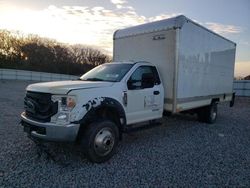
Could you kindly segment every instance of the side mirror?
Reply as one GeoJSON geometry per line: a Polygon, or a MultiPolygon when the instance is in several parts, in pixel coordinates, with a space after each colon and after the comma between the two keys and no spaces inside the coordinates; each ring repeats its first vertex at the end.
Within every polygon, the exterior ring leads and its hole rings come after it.
{"type": "Polygon", "coordinates": [[[141,84],[142,88],[152,88],[153,87],[155,83],[154,82],[154,75],[151,73],[143,73],[142,76],[142,86],[141,84]]]}
{"type": "Polygon", "coordinates": [[[132,80],[128,80],[127,85],[127,86],[129,90],[133,90],[137,88],[136,87],[133,81],[132,80]]]}

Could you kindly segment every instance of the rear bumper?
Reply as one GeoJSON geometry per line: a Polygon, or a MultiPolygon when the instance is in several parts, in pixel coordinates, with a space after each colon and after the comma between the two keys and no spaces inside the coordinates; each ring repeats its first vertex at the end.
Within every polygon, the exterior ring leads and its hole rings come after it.
{"type": "Polygon", "coordinates": [[[60,141],[71,142],[75,141],[77,136],[80,125],[81,124],[79,124],[57,125],[52,123],[43,123],[35,121],[30,119],[25,116],[25,113],[22,113],[21,116],[21,124],[24,128],[24,131],[28,133],[31,136],[40,139],[48,141],[60,141]]]}

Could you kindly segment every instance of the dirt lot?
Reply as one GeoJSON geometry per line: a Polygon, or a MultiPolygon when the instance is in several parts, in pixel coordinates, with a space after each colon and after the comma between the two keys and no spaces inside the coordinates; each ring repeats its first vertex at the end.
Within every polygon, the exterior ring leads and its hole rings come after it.
{"type": "Polygon", "coordinates": [[[58,144],[52,143],[46,144],[51,154],[56,157],[54,161],[43,152],[39,155],[38,148],[31,140],[27,138],[20,125],[18,124],[20,120],[20,114],[23,109],[23,99],[25,92],[25,88],[30,82],[18,81],[0,81],[0,160],[0,187],[104,187],[165,187],[169,186],[198,187],[224,186],[243,187],[250,187],[250,98],[236,98],[236,105],[230,109],[228,104],[219,105],[219,115],[216,124],[210,125],[198,122],[195,116],[189,116],[179,115],[166,118],[161,126],[151,129],[124,135],[124,139],[119,145],[117,154],[109,161],[103,164],[93,164],[87,161],[81,153],[80,148],[71,144],[58,144]]]}

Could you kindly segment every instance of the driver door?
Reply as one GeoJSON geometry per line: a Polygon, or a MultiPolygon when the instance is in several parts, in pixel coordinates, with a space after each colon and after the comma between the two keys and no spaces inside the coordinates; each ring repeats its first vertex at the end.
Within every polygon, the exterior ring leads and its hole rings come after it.
{"type": "Polygon", "coordinates": [[[162,112],[163,108],[162,108],[163,92],[163,88],[158,75],[156,68],[152,66],[140,66],[134,71],[127,82],[128,89],[127,94],[127,105],[126,109],[127,119],[127,124],[131,124],[159,118],[162,116],[162,112]],[[153,75],[153,84],[143,84],[143,78],[146,74],[153,75]]]}

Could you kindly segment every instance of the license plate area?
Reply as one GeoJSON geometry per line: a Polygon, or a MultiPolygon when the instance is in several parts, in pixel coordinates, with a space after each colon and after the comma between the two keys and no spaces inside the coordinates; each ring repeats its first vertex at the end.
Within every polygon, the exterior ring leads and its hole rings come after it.
{"type": "Polygon", "coordinates": [[[23,127],[24,132],[28,133],[29,134],[33,131],[35,131],[40,134],[46,135],[46,128],[33,125],[27,123],[23,121],[21,123],[23,127]]]}

